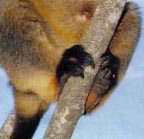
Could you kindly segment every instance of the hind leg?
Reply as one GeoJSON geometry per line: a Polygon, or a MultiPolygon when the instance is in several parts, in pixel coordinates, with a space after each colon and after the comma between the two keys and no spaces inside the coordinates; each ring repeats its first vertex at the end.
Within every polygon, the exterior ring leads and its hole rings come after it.
{"type": "Polygon", "coordinates": [[[48,106],[48,104],[40,99],[38,96],[33,93],[29,92],[23,93],[19,91],[15,91],[14,98],[15,96],[15,103],[16,117],[15,126],[12,134],[10,138],[11,139],[31,139],[40,121],[40,120],[48,106]]]}
{"type": "Polygon", "coordinates": [[[119,67],[119,62],[118,58],[113,55],[108,49],[106,52],[106,53],[103,54],[101,58],[102,58],[102,60],[99,68],[94,80],[88,96],[86,102],[86,112],[90,112],[98,105],[102,98],[108,91],[110,89],[114,86],[117,80],[118,69],[119,67]]]}
{"type": "Polygon", "coordinates": [[[94,109],[104,96],[105,94],[109,93],[109,89],[115,84],[116,80],[119,81],[122,77],[123,76],[126,69],[133,53],[135,49],[135,47],[139,37],[141,20],[139,14],[137,5],[133,3],[129,2],[125,5],[125,9],[121,18],[119,22],[119,24],[114,35],[110,45],[109,44],[109,49],[102,57],[103,61],[102,59],[101,67],[100,67],[90,91],[86,102],[86,112],[92,111],[94,109]],[[118,73],[118,79],[117,76],[117,71],[118,73]]]}

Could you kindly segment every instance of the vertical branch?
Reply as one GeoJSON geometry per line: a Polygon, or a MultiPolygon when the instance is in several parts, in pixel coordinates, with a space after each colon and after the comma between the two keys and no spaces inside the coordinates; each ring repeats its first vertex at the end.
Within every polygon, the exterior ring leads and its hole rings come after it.
{"type": "Polygon", "coordinates": [[[85,79],[71,77],[68,81],[64,88],[57,107],[51,121],[46,133],[44,139],[70,139],[74,129],[81,115],[83,114],[85,101],[88,94],[88,91],[98,68],[100,55],[105,51],[108,45],[113,34],[118,21],[123,10],[125,4],[125,0],[100,0],[99,4],[96,10],[93,18],[89,28],[85,36],[83,43],[84,45],[88,47],[85,47],[95,60],[96,65],[96,69],[95,70],[89,69],[91,68],[86,68],[85,75],[85,79]]]}

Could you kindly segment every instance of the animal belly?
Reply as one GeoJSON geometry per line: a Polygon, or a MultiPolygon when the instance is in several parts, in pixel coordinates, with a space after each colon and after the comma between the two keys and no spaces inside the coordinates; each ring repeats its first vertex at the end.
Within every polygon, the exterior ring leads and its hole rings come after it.
{"type": "Polygon", "coordinates": [[[35,71],[33,72],[22,73],[21,72],[20,77],[18,73],[17,75],[12,77],[12,83],[16,88],[17,89],[22,92],[31,92],[36,94],[42,99],[45,101],[50,102],[56,101],[58,97],[59,90],[59,86],[55,76],[55,73],[50,73],[43,71],[35,71]]]}

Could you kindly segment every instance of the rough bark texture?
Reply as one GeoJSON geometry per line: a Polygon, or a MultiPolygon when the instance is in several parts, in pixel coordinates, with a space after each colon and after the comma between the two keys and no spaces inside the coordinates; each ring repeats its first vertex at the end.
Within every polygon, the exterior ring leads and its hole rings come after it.
{"type": "Polygon", "coordinates": [[[10,136],[12,132],[14,124],[15,118],[15,116],[14,111],[12,111],[9,116],[5,122],[3,126],[0,130],[0,139],[8,139],[10,136]]]}
{"type": "MultiPolygon", "coordinates": [[[[99,58],[101,54],[105,51],[110,41],[118,21],[120,17],[122,11],[125,4],[125,0],[99,0],[99,5],[96,9],[95,13],[89,28],[86,34],[84,39],[83,44],[85,44],[87,51],[92,54],[92,55],[95,60],[96,67],[94,71],[92,69],[88,67],[85,72],[85,77],[84,79],[78,78],[70,78],[64,88],[57,107],[53,116],[51,122],[45,135],[44,139],[70,139],[74,129],[81,115],[83,114],[84,110],[84,106],[88,91],[95,75],[99,65],[99,58]]],[[[12,112],[9,117],[0,131],[0,139],[8,139],[11,133],[14,121],[14,113],[12,112]]]]}
{"type": "Polygon", "coordinates": [[[90,26],[84,39],[83,44],[85,44],[86,48],[92,55],[95,60],[96,65],[96,69],[95,70],[89,69],[91,68],[86,68],[85,74],[85,78],[84,79],[78,78],[70,78],[64,88],[57,107],[53,116],[51,122],[45,135],[44,139],[70,139],[74,129],[81,115],[83,114],[85,101],[88,94],[88,91],[98,68],[99,64],[99,58],[100,56],[106,49],[114,32],[117,23],[120,17],[122,11],[125,4],[125,0],[104,0],[106,1],[101,0],[96,10],[90,26]]]}

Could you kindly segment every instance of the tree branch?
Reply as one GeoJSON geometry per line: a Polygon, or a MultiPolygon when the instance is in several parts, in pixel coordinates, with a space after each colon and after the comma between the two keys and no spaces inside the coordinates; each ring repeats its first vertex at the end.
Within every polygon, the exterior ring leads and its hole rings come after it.
{"type": "Polygon", "coordinates": [[[85,75],[85,79],[71,77],[68,81],[63,90],[63,92],[61,96],[60,97],[59,102],[51,121],[46,133],[44,139],[70,139],[74,129],[81,115],[83,114],[85,101],[88,94],[88,91],[98,68],[99,66],[99,58],[101,55],[106,49],[108,45],[115,30],[115,28],[122,12],[125,4],[125,0],[104,0],[106,1],[101,0],[98,5],[91,23],[83,42],[87,47],[85,47],[88,52],[92,55],[95,60],[96,65],[96,69],[95,70],[89,69],[91,68],[86,68],[85,75]]]}
{"type": "Polygon", "coordinates": [[[12,132],[14,124],[15,119],[15,115],[14,111],[12,111],[5,122],[3,126],[0,130],[0,139],[8,139],[10,136],[12,132]]]}

